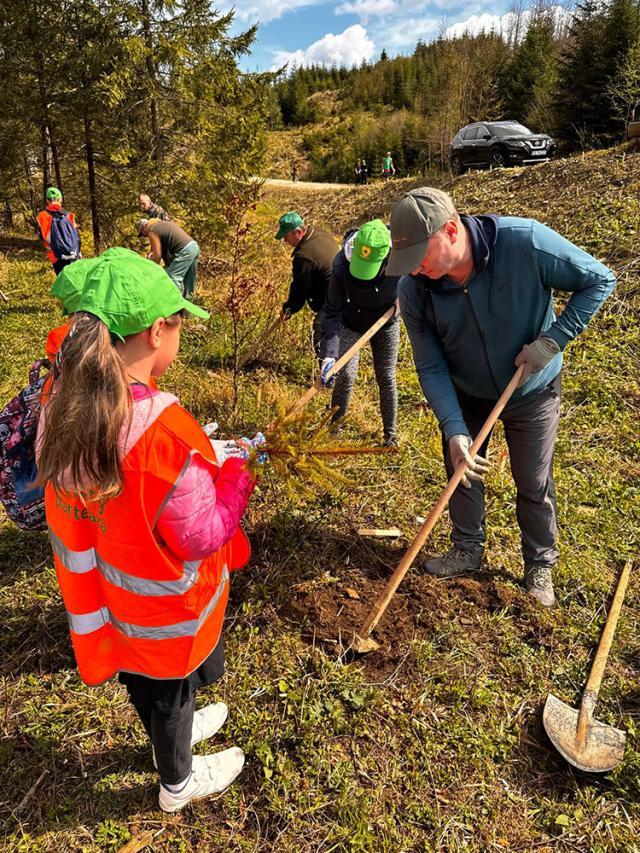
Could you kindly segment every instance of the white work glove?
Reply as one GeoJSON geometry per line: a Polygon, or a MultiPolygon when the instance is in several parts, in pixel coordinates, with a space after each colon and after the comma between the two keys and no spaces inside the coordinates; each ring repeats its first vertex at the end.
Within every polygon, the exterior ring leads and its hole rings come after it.
{"type": "Polygon", "coordinates": [[[235,440],[218,440],[210,439],[210,440],[218,465],[221,466],[229,459],[235,457],[244,458],[244,451],[235,440]]]}
{"type": "Polygon", "coordinates": [[[536,373],[540,371],[560,352],[560,348],[555,340],[549,337],[540,336],[531,343],[524,346],[516,358],[515,361],[516,366],[524,365],[523,375],[518,387],[524,384],[532,373],[536,373]]]}
{"type": "Polygon", "coordinates": [[[474,459],[469,452],[472,442],[470,437],[466,435],[460,434],[451,437],[448,442],[448,448],[452,466],[455,471],[462,462],[466,462],[468,467],[461,481],[462,485],[468,489],[472,486],[470,480],[482,481],[489,467],[489,463],[487,459],[477,454],[474,459]]]}
{"type": "Polygon", "coordinates": [[[334,375],[329,376],[329,373],[335,365],[337,359],[330,357],[325,357],[322,362],[321,367],[321,380],[324,387],[331,387],[334,381],[335,377],[334,375]]]}

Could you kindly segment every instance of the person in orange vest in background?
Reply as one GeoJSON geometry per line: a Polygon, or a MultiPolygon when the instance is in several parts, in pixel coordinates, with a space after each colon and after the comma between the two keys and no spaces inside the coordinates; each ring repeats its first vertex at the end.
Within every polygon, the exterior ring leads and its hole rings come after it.
{"type": "Polygon", "coordinates": [[[214,754],[192,756],[192,745],[217,733],[229,712],[222,702],[195,711],[195,690],[218,680],[225,670],[221,631],[229,592],[229,571],[247,564],[251,547],[239,524],[256,482],[240,454],[264,441],[263,437],[239,442],[213,442],[173,395],[156,389],[154,380],[176,359],[185,311],[206,320],[208,313],[184,299],[166,273],[154,263],[124,248],[111,248],[98,258],[78,262],[57,277],[52,293],[73,313],[60,353],[58,375],[42,407],[37,440],[38,479],[45,487],[45,506],[56,571],[66,609],[80,677],[89,685],[98,685],[118,673],[152,743],[154,762],[160,774],[159,804],[164,811],[175,812],[194,800],[226,790],[245,764],[243,751],[235,746],[214,754]],[[79,272],[84,273],[84,286],[78,294],[79,272]]]}
{"type": "Polygon", "coordinates": [[[75,218],[75,213],[62,209],[62,193],[55,187],[49,187],[46,192],[47,207],[37,215],[37,234],[43,241],[48,251],[48,257],[57,276],[64,267],[82,257],[80,236],[75,218]]]}

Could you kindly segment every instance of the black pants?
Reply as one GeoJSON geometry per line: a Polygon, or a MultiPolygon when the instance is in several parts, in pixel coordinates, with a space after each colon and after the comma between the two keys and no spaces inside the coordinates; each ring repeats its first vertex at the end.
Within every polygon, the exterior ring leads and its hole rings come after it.
{"type": "Polygon", "coordinates": [[[224,674],[224,644],[221,638],[212,653],[194,672],[184,679],[153,679],[142,675],[123,672],[119,673],[119,681],[126,686],[130,698],[153,745],[161,782],[170,785],[176,785],[186,780],[191,771],[192,761],[191,742],[195,704],[195,695],[197,688],[212,684],[224,674]]]}
{"type": "Polygon", "coordinates": [[[63,268],[70,264],[74,262],[71,258],[67,260],[58,260],[53,263],[53,268],[56,275],[59,275],[63,268]]]}
{"type": "Polygon", "coordinates": [[[174,713],[166,713],[159,709],[158,704],[127,684],[130,698],[153,745],[161,783],[175,785],[185,781],[191,772],[192,760],[191,740],[195,703],[195,691],[174,713]]]}

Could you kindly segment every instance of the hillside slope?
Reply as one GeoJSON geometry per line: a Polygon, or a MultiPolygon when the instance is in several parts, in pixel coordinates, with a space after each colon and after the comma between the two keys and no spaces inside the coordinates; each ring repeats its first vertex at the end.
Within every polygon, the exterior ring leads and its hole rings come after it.
{"type": "MultiPolygon", "coordinates": [[[[199,696],[199,705],[223,698],[230,707],[229,721],[208,749],[237,744],[247,753],[246,770],[228,794],[169,818],[160,814],[149,745],[121,686],[113,682],[91,689],[78,680],[46,535],[20,532],[0,517],[0,674],[0,762],[4,783],[0,801],[5,851],[117,850],[130,839],[147,839],[153,851],[389,851],[562,851],[636,851],[640,826],[640,690],[640,590],[632,578],[596,715],[628,732],[625,762],[605,777],[589,777],[572,771],[549,745],[539,719],[548,692],[577,705],[611,590],[624,558],[637,555],[640,543],[640,239],[640,158],[616,149],[531,169],[466,175],[448,187],[462,210],[536,216],[615,267],[620,286],[586,332],[568,347],[555,471],[559,505],[561,558],[556,577],[557,608],[542,613],[524,592],[514,493],[503,434],[496,430],[487,482],[487,564],[479,576],[441,583],[412,568],[377,631],[380,651],[355,661],[347,651],[351,638],[444,486],[438,427],[423,405],[407,339],[402,335],[398,375],[401,452],[395,457],[353,457],[339,468],[351,485],[331,492],[263,476],[245,522],[254,547],[250,568],[235,574],[225,633],[227,675],[199,696]],[[402,539],[385,543],[356,536],[358,526],[401,528],[402,539]]],[[[301,312],[280,328],[234,386],[228,260],[234,245],[204,255],[198,298],[214,310],[210,324],[186,322],[179,360],[161,380],[202,422],[218,420],[225,435],[246,434],[271,422],[276,404],[297,399],[313,378],[308,312],[301,312]]],[[[279,213],[294,207],[338,236],[349,226],[377,215],[387,219],[391,204],[412,182],[399,181],[346,190],[267,186],[253,219],[242,267],[246,308],[239,330],[254,336],[275,313],[289,286],[290,252],[272,238],[279,213]]],[[[9,304],[0,304],[0,391],[5,401],[19,389],[60,312],[50,294],[52,276],[41,250],[6,243],[9,304]]],[[[364,353],[343,441],[379,442],[380,421],[370,353],[364,353]]],[[[448,547],[447,518],[437,525],[424,556],[448,547]]],[[[320,395],[309,409],[318,420],[326,414],[328,397],[320,395]]]]}

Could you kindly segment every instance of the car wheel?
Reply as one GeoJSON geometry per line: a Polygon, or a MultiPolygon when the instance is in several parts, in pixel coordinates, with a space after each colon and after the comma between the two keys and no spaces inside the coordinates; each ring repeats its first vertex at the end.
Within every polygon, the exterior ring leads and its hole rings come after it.
{"type": "Polygon", "coordinates": [[[451,157],[451,170],[454,175],[460,175],[463,173],[464,169],[461,158],[459,155],[456,154],[451,157]]]}
{"type": "Polygon", "coordinates": [[[494,149],[490,155],[490,167],[497,168],[504,167],[506,163],[506,157],[504,151],[500,149],[494,149]]]}

